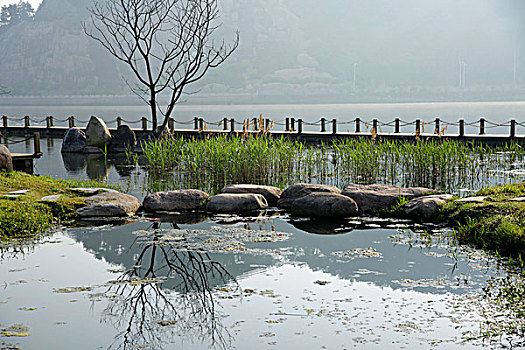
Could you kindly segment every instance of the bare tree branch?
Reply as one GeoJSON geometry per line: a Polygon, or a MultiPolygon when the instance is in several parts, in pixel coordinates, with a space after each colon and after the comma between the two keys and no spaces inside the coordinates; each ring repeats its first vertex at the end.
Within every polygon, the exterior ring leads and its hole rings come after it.
{"type": "Polygon", "coordinates": [[[110,0],[102,4],[97,1],[90,10],[91,14],[90,20],[82,25],[86,35],[100,43],[111,55],[128,66],[137,80],[136,84],[127,83],[131,90],[150,106],[154,131],[158,132],[158,113],[164,117],[160,130],[164,130],[185,89],[190,85],[202,79],[209,70],[218,67],[228,59],[239,45],[239,32],[229,46],[223,41],[217,45],[213,39],[216,31],[220,26],[217,0],[110,0]],[[167,105],[162,105],[162,101],[167,101],[167,105]]]}

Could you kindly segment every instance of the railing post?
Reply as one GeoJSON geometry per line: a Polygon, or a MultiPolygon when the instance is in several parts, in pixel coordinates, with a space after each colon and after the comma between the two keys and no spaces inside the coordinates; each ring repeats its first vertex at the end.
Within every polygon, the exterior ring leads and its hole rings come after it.
{"type": "Polygon", "coordinates": [[[35,132],[34,135],[34,155],[39,154],[41,153],[40,140],[40,134],[39,132],[35,132]]]}
{"type": "Polygon", "coordinates": [[[511,120],[510,123],[510,138],[515,138],[516,136],[516,122],[515,120],[511,120]]]}
{"type": "Polygon", "coordinates": [[[418,137],[421,133],[421,122],[418,118],[418,120],[416,120],[415,125],[416,123],[416,128],[415,132],[418,137]]]}
{"type": "Polygon", "coordinates": [[[24,119],[24,126],[25,128],[29,128],[30,126],[30,118],[29,116],[25,116],[24,119]]]}
{"type": "Polygon", "coordinates": [[[116,119],[117,123],[117,128],[119,128],[122,124],[122,119],[119,115],[116,119]]]}
{"type": "Polygon", "coordinates": [[[54,118],[53,116],[49,116],[50,126],[50,127],[54,127],[54,118]]]}
{"type": "Polygon", "coordinates": [[[230,121],[230,129],[231,133],[234,133],[235,131],[235,122],[234,118],[231,118],[230,121]]]}
{"type": "Polygon", "coordinates": [[[265,131],[269,132],[271,124],[270,119],[266,118],[268,119],[265,119],[265,131]]]}
{"type": "Polygon", "coordinates": [[[373,120],[372,134],[377,134],[378,128],[378,120],[376,119],[373,120]]]}
{"type": "Polygon", "coordinates": [[[485,135],[485,119],[483,118],[481,118],[479,122],[480,124],[479,134],[481,135],[485,135]]]}
{"type": "Polygon", "coordinates": [[[199,129],[198,123],[199,125],[199,119],[196,117],[194,117],[194,129],[197,130],[199,129]]]}
{"type": "Polygon", "coordinates": [[[3,115],[5,116],[2,116],[3,123],[3,127],[6,128],[8,127],[8,120],[7,116],[3,115]]]}
{"type": "Polygon", "coordinates": [[[360,118],[356,118],[355,122],[356,124],[355,131],[356,133],[360,133],[361,131],[361,122],[360,118]]]}
{"type": "Polygon", "coordinates": [[[252,118],[252,122],[253,130],[256,131],[258,130],[258,119],[256,118],[252,118]]]}
{"type": "Polygon", "coordinates": [[[286,117],[285,120],[285,130],[287,133],[290,129],[289,127],[290,125],[290,121],[288,117],[286,117]]]}
{"type": "Polygon", "coordinates": [[[395,120],[395,126],[394,133],[400,133],[400,120],[401,119],[397,118],[395,120]]]}
{"type": "Polygon", "coordinates": [[[441,119],[437,118],[435,120],[435,129],[434,133],[439,135],[440,133],[440,120],[441,119]]]}
{"type": "Polygon", "coordinates": [[[295,130],[295,118],[292,117],[291,120],[291,130],[289,131],[294,132],[295,130]]]}
{"type": "Polygon", "coordinates": [[[228,130],[228,120],[225,116],[223,119],[223,130],[226,131],[228,130]]]}
{"type": "Polygon", "coordinates": [[[459,137],[464,137],[465,135],[465,122],[464,120],[460,120],[459,123],[459,137]]]}
{"type": "Polygon", "coordinates": [[[298,134],[302,134],[303,130],[303,121],[302,119],[298,119],[298,134]]]}
{"type": "Polygon", "coordinates": [[[142,117],[141,122],[142,120],[142,129],[143,131],[147,131],[148,125],[147,126],[148,122],[146,117],[142,117]]]}
{"type": "Polygon", "coordinates": [[[173,131],[175,128],[175,120],[173,118],[169,118],[168,123],[168,127],[170,131],[173,131]]]}
{"type": "Polygon", "coordinates": [[[74,128],[75,126],[75,120],[74,116],[70,116],[68,119],[69,128],[74,128]]]}
{"type": "Polygon", "coordinates": [[[321,118],[321,131],[322,133],[326,132],[326,120],[325,118],[321,118]]]}
{"type": "Polygon", "coordinates": [[[333,135],[337,134],[337,121],[338,120],[334,119],[332,121],[332,134],[335,134],[333,135]]]}
{"type": "Polygon", "coordinates": [[[199,131],[203,131],[204,129],[204,122],[203,118],[199,118],[199,131]]]}

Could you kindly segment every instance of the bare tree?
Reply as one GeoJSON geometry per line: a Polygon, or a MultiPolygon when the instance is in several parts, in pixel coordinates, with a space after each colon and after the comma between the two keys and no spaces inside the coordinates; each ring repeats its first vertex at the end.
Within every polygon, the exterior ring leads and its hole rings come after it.
{"type": "Polygon", "coordinates": [[[217,43],[214,38],[220,25],[219,18],[218,0],[109,0],[103,4],[96,2],[90,10],[91,14],[89,23],[83,23],[84,31],[87,35],[101,44],[115,57],[129,67],[137,80],[135,83],[126,82],[133,92],[150,106],[154,132],[158,132],[157,115],[161,114],[164,119],[161,130],[165,128],[170,117],[185,88],[199,80],[211,69],[219,66],[235,51],[239,42],[239,32],[229,45],[223,40],[217,43]],[[167,105],[162,106],[160,100],[167,96],[167,105]]]}

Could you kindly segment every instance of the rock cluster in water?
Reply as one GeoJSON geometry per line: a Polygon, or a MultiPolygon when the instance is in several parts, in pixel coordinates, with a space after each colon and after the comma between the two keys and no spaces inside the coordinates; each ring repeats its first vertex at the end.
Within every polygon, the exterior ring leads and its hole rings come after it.
{"type": "Polygon", "coordinates": [[[161,212],[196,210],[204,210],[214,213],[237,213],[258,211],[273,207],[285,210],[295,216],[308,217],[343,218],[376,211],[385,210],[397,203],[400,198],[413,199],[421,199],[421,204],[418,200],[410,202],[410,210],[405,211],[407,215],[416,219],[428,219],[446,199],[441,201],[443,196],[436,197],[436,191],[425,188],[402,188],[385,185],[364,185],[350,184],[343,191],[333,186],[301,183],[290,186],[283,191],[276,187],[248,184],[243,184],[226,186],[218,195],[210,197],[203,192],[195,190],[189,190],[158,192],[148,195],[144,200],[143,205],[144,211],[156,213],[161,212]],[[430,206],[431,201],[436,206],[430,206]]]}
{"type": "MultiPolygon", "coordinates": [[[[297,217],[346,218],[369,213],[374,214],[382,213],[388,216],[388,211],[397,206],[395,215],[404,217],[416,221],[424,221],[432,219],[443,204],[453,199],[453,195],[439,194],[434,190],[425,188],[402,188],[386,185],[366,185],[350,184],[342,191],[333,186],[310,184],[296,184],[288,187],[283,192],[277,187],[246,184],[225,186],[219,195],[210,196],[205,192],[193,189],[158,192],[147,195],[141,205],[145,212],[157,215],[179,215],[183,213],[194,213],[203,212],[232,214],[258,212],[273,207],[286,211],[297,217]]],[[[120,218],[134,216],[141,206],[135,197],[113,191],[109,191],[87,198],[85,207],[78,209],[77,213],[81,219],[94,220],[101,218],[115,217],[120,218]]],[[[473,197],[465,199],[456,199],[461,202],[474,203],[491,200],[490,197],[473,197]]]]}
{"type": "Polygon", "coordinates": [[[137,139],[135,133],[128,125],[120,125],[114,135],[112,135],[104,121],[98,117],[92,116],[85,131],[79,128],[70,128],[66,133],[63,140],[61,151],[63,153],[85,153],[89,154],[116,153],[124,153],[129,150],[134,150],[137,144],[137,139]]]}

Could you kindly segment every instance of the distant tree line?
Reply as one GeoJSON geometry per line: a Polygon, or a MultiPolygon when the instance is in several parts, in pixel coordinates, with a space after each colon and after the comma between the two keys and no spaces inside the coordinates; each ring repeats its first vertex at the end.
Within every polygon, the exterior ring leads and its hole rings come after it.
{"type": "Polygon", "coordinates": [[[0,14],[0,28],[15,24],[32,19],[35,13],[35,10],[29,2],[20,1],[18,4],[5,5],[1,7],[0,14]]]}

